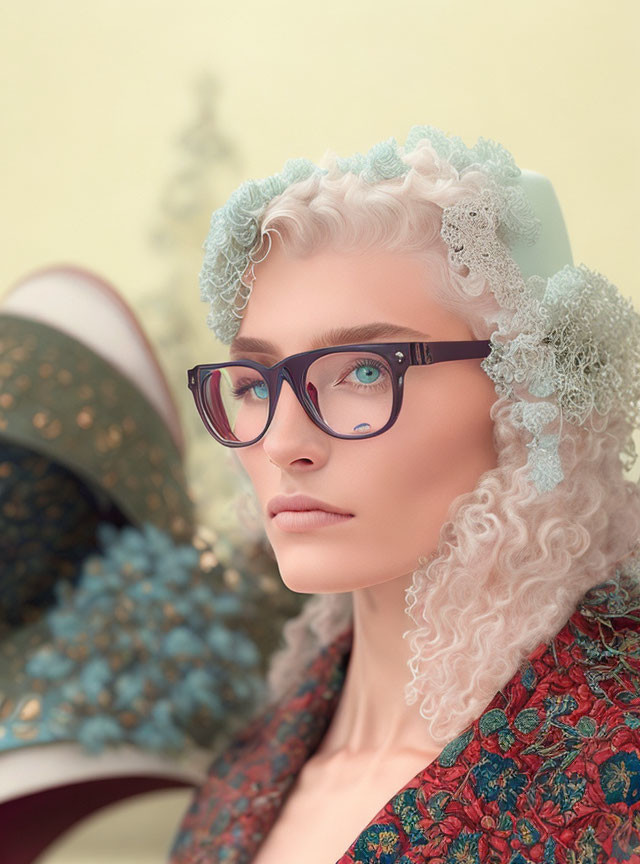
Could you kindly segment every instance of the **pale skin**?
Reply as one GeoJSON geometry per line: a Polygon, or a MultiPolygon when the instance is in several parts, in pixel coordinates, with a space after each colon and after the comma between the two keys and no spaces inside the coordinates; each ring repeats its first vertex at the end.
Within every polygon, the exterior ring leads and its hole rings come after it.
{"type": "MultiPolygon", "coordinates": [[[[271,426],[257,444],[235,451],[255,490],[284,583],[300,593],[352,592],[354,612],[353,649],[340,702],[324,739],[302,770],[276,822],[254,859],[255,864],[299,864],[303,848],[305,864],[333,864],[390,798],[439,754],[441,748],[430,741],[417,705],[407,706],[404,697],[409,649],[403,633],[413,625],[405,612],[405,593],[420,557],[433,553],[451,502],[460,494],[474,489],[480,476],[497,465],[490,408],[496,399],[495,387],[476,358],[408,369],[402,408],[394,426],[377,437],[355,441],[333,438],[312,422],[285,381],[271,426]],[[267,502],[275,495],[307,494],[354,514],[351,519],[296,534],[279,529],[267,513],[267,502]]],[[[311,349],[316,339],[330,329],[384,322],[414,331],[338,343],[467,340],[474,338],[466,323],[439,305],[430,294],[429,280],[435,278],[417,258],[386,250],[341,252],[326,248],[305,257],[290,257],[276,241],[267,258],[255,268],[256,281],[237,336],[265,339],[274,344],[274,353],[236,352],[232,344],[231,359],[250,358],[269,366],[288,355],[311,349]]]]}

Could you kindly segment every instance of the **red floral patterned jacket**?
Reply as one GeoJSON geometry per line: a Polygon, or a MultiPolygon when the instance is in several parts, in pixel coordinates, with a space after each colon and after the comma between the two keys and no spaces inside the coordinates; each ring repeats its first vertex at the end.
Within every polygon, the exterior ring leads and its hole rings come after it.
{"type": "MultiPolygon", "coordinates": [[[[620,576],[591,590],[560,632],[548,643],[539,646],[476,721],[446,746],[437,759],[411,780],[374,817],[339,860],[338,864],[411,864],[416,861],[443,864],[596,864],[640,861],[640,590],[632,578],[620,576]]],[[[288,698],[253,721],[213,763],[207,780],[195,795],[172,849],[171,864],[249,864],[275,821],[300,770],[320,742],[334,713],[346,672],[352,637],[350,629],[323,651],[309,667],[303,683],[288,698]]]]}

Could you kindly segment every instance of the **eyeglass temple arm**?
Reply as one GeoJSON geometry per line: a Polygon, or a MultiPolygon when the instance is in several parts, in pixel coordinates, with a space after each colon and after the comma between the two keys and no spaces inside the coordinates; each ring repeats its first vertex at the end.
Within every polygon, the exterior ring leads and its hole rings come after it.
{"type": "Polygon", "coordinates": [[[458,341],[417,343],[410,343],[410,359],[411,365],[428,365],[434,363],[454,360],[483,358],[489,356],[491,344],[490,340],[464,340],[458,341]]]}

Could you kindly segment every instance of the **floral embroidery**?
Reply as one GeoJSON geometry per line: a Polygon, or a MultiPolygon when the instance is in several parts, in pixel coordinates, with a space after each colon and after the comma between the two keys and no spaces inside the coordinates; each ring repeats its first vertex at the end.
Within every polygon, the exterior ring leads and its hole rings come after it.
{"type": "Polygon", "coordinates": [[[608,759],[599,767],[600,781],[604,794],[606,802],[610,804],[621,802],[628,804],[635,804],[640,798],[640,761],[635,753],[621,752],[608,759]]]}
{"type": "Polygon", "coordinates": [[[372,825],[361,834],[356,843],[355,853],[358,860],[366,864],[370,862],[379,862],[379,864],[393,864],[397,859],[397,853],[399,846],[399,832],[393,825],[381,825],[372,825]]]}
{"type": "Polygon", "coordinates": [[[394,811],[400,821],[401,826],[403,830],[408,836],[411,843],[415,845],[425,842],[425,837],[420,827],[420,816],[416,806],[416,797],[417,791],[414,789],[410,789],[399,793],[393,800],[393,805],[394,811]]]}
{"type": "Polygon", "coordinates": [[[463,832],[452,842],[446,860],[447,864],[480,864],[479,849],[479,841],[482,835],[478,832],[474,833],[469,833],[463,832]]]}
{"type": "MultiPolygon", "coordinates": [[[[549,644],[540,645],[474,723],[445,747],[439,757],[402,788],[362,831],[337,864],[566,864],[640,863],[640,587],[635,579],[619,573],[616,578],[589,591],[572,617],[549,644]]],[[[204,864],[210,862],[249,864],[278,816],[287,793],[303,765],[320,742],[337,704],[348,662],[352,635],[349,630],[322,652],[306,672],[305,680],[283,703],[257,718],[212,765],[208,780],[196,794],[173,849],[171,864],[204,864]]]]}
{"type": "Polygon", "coordinates": [[[539,841],[540,835],[533,822],[526,818],[518,820],[516,825],[516,829],[520,842],[525,846],[530,847],[539,841]]]}
{"type": "Polygon", "coordinates": [[[480,796],[489,801],[496,801],[501,811],[512,811],[519,795],[526,785],[526,778],[520,773],[515,760],[483,751],[481,760],[472,772],[476,780],[476,787],[480,796]]]}

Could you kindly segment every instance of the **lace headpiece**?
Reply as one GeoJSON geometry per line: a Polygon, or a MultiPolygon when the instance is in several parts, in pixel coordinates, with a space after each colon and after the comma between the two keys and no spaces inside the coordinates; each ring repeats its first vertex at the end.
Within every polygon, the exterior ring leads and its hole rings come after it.
{"type": "MultiPolygon", "coordinates": [[[[405,176],[412,168],[405,158],[420,142],[428,141],[441,160],[446,160],[461,176],[471,170],[485,174],[486,184],[482,191],[443,209],[441,234],[448,247],[451,264],[485,277],[501,309],[491,338],[492,350],[481,366],[494,382],[497,394],[513,399],[512,421],[530,435],[528,460],[531,477],[540,493],[553,489],[564,477],[558,451],[563,422],[581,425],[615,413],[627,424],[628,434],[621,453],[624,468],[629,469],[637,457],[631,432],[640,422],[640,315],[607,279],[583,266],[573,267],[565,227],[551,184],[542,176],[520,171],[509,152],[495,142],[481,138],[471,149],[458,137],[449,137],[435,127],[413,127],[403,148],[393,138],[374,146],[368,153],[337,160],[337,171],[353,173],[372,184],[405,176]]],[[[201,298],[212,305],[207,323],[221,341],[229,344],[238,330],[253,285],[252,254],[259,245],[261,219],[269,203],[291,185],[329,172],[306,159],[289,160],[280,174],[242,184],[222,207],[213,213],[200,278],[201,298]]]]}

